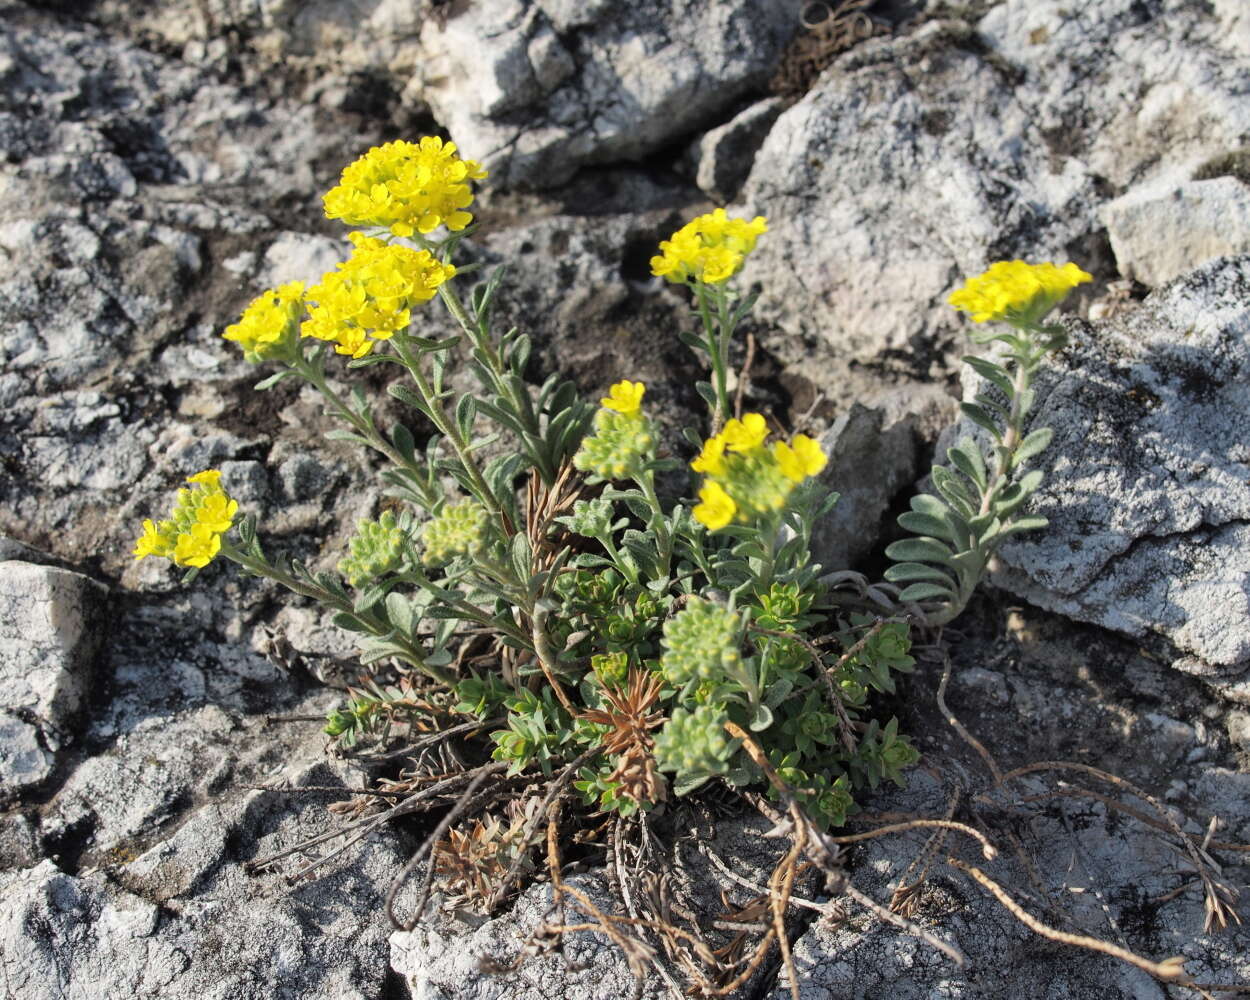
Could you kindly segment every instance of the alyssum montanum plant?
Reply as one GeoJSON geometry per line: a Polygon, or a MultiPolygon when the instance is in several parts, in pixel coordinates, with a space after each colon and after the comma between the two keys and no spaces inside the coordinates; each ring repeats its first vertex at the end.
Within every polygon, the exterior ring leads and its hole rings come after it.
{"type": "Polygon", "coordinates": [[[735,291],[732,280],[767,229],[764,218],[734,219],[721,210],[696,218],[659,245],[652,272],[690,289],[696,322],[681,338],[709,363],[711,379],[697,387],[708,405],[708,429],[687,431],[691,452],[683,459],[661,455],[641,382],[621,380],[593,407],[556,375],[536,387],[525,380],[532,343],[517,329],[496,336],[490,318],[502,271],[486,277],[452,263],[471,222],[469,182],[486,174],[437,137],[376,147],[347,168],[325,199],[326,214],[353,227],[349,258],[311,287],[294,282],[262,293],[224,333],[250,362],[277,366],[256,388],[295,378],[315,387],[338,426],[327,434],[381,454],[389,505],[375,520],[362,520],[335,574],[267,557],[254,518],[242,515],[212,469],[192,475],[168,520],[146,523],[134,554],[167,557],[193,576],[219,555],[333,609],[337,624],[359,634],[362,664],[384,664],[398,683],[365,682],[329,720],[325,731],[345,746],[404,727],[425,734],[458,726],[466,755],[506,762],[508,774],[543,780],[577,762],[574,786],[588,810],[630,815],[713,781],[777,792],[743,746],[747,733],[818,826],[837,826],[855,811],[854,790],[901,777],[918,756],[892,719],[883,724],[869,714],[872,693],[894,691],[894,672],[911,670],[908,624],[941,624],[959,614],[1001,540],[1044,523],[1019,513],[1041,477],[1024,467],[1049,441],[1049,430],[1026,431],[1033,374],[1065,336],[1045,315],[1088,275],[1074,265],[998,263],[949,298],[978,323],[999,323],[974,341],[1002,345],[996,360],[968,358],[988,389],[963,411],[988,434],[988,449],[965,439],[932,474],[937,495],[918,495],[900,522],[919,537],[893,543],[888,582],[873,588],[898,602],[894,617],[864,615],[823,580],[808,551],[812,527],[838,499],[817,479],[827,460],[818,442],[802,434],[781,438],[760,413],[732,414],[728,388],[730,345],[754,298],[735,291]],[[388,392],[413,412],[413,424],[382,429],[362,392],[339,393],[328,373],[337,356],[346,370],[384,364],[397,370],[388,392]],[[437,296],[451,318],[452,333],[432,339],[411,333],[412,314],[437,296]],[[656,475],[685,468],[691,500],[661,497],[656,475]],[[479,385],[476,394],[454,394],[445,381],[450,366],[467,366],[479,385]],[[515,447],[486,461],[485,446],[503,435],[515,447]]]}

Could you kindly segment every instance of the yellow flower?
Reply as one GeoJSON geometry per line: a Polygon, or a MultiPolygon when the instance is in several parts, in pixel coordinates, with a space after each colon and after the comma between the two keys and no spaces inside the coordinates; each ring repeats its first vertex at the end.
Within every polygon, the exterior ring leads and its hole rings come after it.
{"type": "Polygon", "coordinates": [[[947,302],[957,309],[970,313],[974,323],[1000,319],[1019,326],[1036,324],[1076,286],[1093,280],[1091,275],[1070,262],[1058,267],[1051,263],[1032,265],[1020,260],[995,263],[982,274],[968,279],[964,287],[951,293],[947,302]]]}
{"type": "Polygon", "coordinates": [[[773,448],[773,453],[782,472],[792,482],[797,483],[822,471],[828,461],[818,442],[805,435],[798,434],[790,444],[778,441],[773,448]]]}
{"type": "Polygon", "coordinates": [[[198,523],[191,526],[190,530],[178,535],[173,554],[175,565],[202,568],[212,561],[221,548],[221,535],[205,524],[198,523]]]}
{"type": "Polygon", "coordinates": [[[303,301],[304,283],[296,281],[285,284],[276,289],[267,290],[246,307],[239,322],[227,327],[222,338],[238,343],[243,350],[245,360],[255,363],[274,358],[280,358],[289,353],[293,346],[298,322],[304,310],[303,301]]]}
{"type": "Polygon", "coordinates": [[[308,290],[308,319],[302,324],[301,335],[334,342],[336,352],[358,358],[370,353],[376,340],[386,340],[410,324],[412,308],[433,298],[439,286],[457,273],[453,265],[441,263],[427,251],[389,245],[379,240],[352,234],[356,249],[348,260],[324,276],[319,284],[308,290]]]}
{"type": "Polygon", "coordinates": [[[769,434],[766,419],[760,413],[746,413],[741,420],[732,419],[727,422],[721,434],[729,450],[741,453],[749,452],[760,446],[769,434]]]}
{"type": "Polygon", "coordinates": [[[673,234],[670,240],[661,242],[659,246],[661,253],[651,259],[652,273],[676,284],[693,280],[709,284],[721,283],[739,271],[747,255],[753,250],[758,236],[767,231],[766,221],[762,216],[751,220],[728,218],[723,208],[696,218],[673,234]]]}
{"type": "Polygon", "coordinates": [[[717,435],[705,441],[701,454],[691,463],[691,467],[694,471],[714,476],[721,474],[724,468],[724,454],[726,446],[724,435],[717,435]]]}
{"type": "Polygon", "coordinates": [[[150,520],[144,520],[144,532],[137,541],[133,553],[137,560],[153,555],[171,559],[176,565],[203,568],[220,552],[222,536],[232,528],[238,509],[237,501],[230,498],[220,486],[221,472],[210,468],[187,478],[190,488],[178,489],[175,506],[169,519],[156,523],[150,520]]]}
{"type": "Polygon", "coordinates": [[[207,527],[212,531],[218,533],[223,533],[229,530],[233,524],[234,517],[238,509],[237,501],[230,499],[224,492],[211,494],[203,498],[196,511],[197,523],[207,527]]]}
{"type": "Polygon", "coordinates": [[[713,532],[730,524],[737,512],[737,504],[716,481],[708,481],[699,491],[700,503],[693,508],[693,517],[713,532]]]}
{"type": "Polygon", "coordinates": [[[137,560],[152,556],[169,557],[172,552],[173,542],[168,529],[172,527],[168,522],[164,522],[158,527],[150,518],[143,521],[144,532],[136,542],[133,554],[137,560]]]}
{"type": "Polygon", "coordinates": [[[608,397],[601,398],[600,402],[603,407],[625,414],[636,413],[640,408],[642,399],[645,392],[645,385],[640,382],[634,382],[623,380],[611,385],[608,397]]]}
{"type": "Polygon", "coordinates": [[[326,218],[340,219],[350,226],[378,226],[388,228],[394,236],[409,237],[415,232],[427,234],[444,224],[453,231],[463,230],[473,219],[465,210],[474,198],[466,181],[484,179],[488,174],[474,161],[459,158],[456,144],[427,136],[417,143],[397,141],[373,148],[343,170],[339,184],[324,196],[326,218]]]}

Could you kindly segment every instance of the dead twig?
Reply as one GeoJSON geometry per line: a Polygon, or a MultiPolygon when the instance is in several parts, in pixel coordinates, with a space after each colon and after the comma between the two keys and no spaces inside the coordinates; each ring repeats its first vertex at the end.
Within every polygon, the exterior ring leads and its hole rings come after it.
{"type": "Polygon", "coordinates": [[[949,856],[945,861],[953,867],[965,873],[984,888],[1019,921],[1035,933],[1052,941],[1111,956],[1139,968],[1160,981],[1185,985],[1190,981],[1183,968],[1184,957],[1173,957],[1160,962],[1154,962],[1116,945],[1083,935],[1060,931],[1043,924],[1025,910],[996,882],[979,869],[949,856]]]}

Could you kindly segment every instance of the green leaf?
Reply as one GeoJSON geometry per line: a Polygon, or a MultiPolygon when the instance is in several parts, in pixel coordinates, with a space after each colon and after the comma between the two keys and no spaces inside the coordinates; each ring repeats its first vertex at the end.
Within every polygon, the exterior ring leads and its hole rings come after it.
{"type": "Polygon", "coordinates": [[[987,482],[985,466],[979,449],[971,439],[965,439],[956,446],[947,450],[948,458],[955,467],[972,481],[982,491],[986,488],[987,482]]]}
{"type": "Polygon", "coordinates": [[[263,391],[272,387],[286,378],[294,376],[298,373],[288,369],[284,369],[266,377],[254,385],[254,390],[263,391]]]}
{"type": "Polygon", "coordinates": [[[901,583],[919,581],[933,582],[951,586],[956,586],[948,573],[937,567],[916,562],[902,562],[889,567],[884,574],[886,581],[893,583],[901,583]]]}
{"type": "Polygon", "coordinates": [[[400,401],[424,414],[429,415],[429,409],[423,399],[406,386],[399,384],[392,384],[387,387],[388,393],[400,401]]]}
{"type": "Polygon", "coordinates": [[[1053,431],[1049,428],[1040,428],[1033,431],[1026,436],[1016,449],[1013,456],[1013,466],[1019,466],[1048,447],[1053,437],[1053,431]]]}
{"type": "Polygon", "coordinates": [[[471,394],[465,394],[459,401],[456,408],[455,420],[463,438],[470,437],[474,420],[476,415],[476,400],[471,394]]]}
{"type": "Polygon", "coordinates": [[[707,403],[709,407],[716,407],[717,401],[715,391],[711,383],[704,381],[698,381],[695,386],[696,390],[702,399],[707,403]]]}
{"type": "Polygon", "coordinates": [[[774,718],[772,711],[767,705],[760,703],[753,707],[753,709],[748,728],[754,732],[761,732],[768,729],[773,724],[774,718]]]}
{"type": "Polygon", "coordinates": [[[955,510],[966,517],[972,517],[978,508],[979,501],[975,500],[965,484],[953,473],[948,468],[939,465],[933,467],[931,474],[935,486],[942,495],[952,506],[955,510]]]}
{"type": "Polygon", "coordinates": [[[896,541],[886,549],[887,558],[897,562],[936,562],[940,564],[949,564],[955,555],[949,547],[933,538],[915,538],[896,541]]]}
{"type": "Polygon", "coordinates": [[[933,582],[916,582],[905,588],[899,595],[899,600],[904,602],[929,600],[942,598],[949,599],[955,596],[952,589],[933,582]]]}
{"type": "Polygon", "coordinates": [[[394,626],[404,635],[411,636],[415,629],[418,619],[415,607],[407,598],[400,594],[392,592],[387,595],[385,603],[389,619],[394,626]]]}
{"type": "Polygon", "coordinates": [[[1002,534],[1004,538],[1014,534],[1041,529],[1047,527],[1049,523],[1048,518],[1041,516],[1026,516],[1018,519],[1003,529],[1002,534]]]}
{"type": "Polygon", "coordinates": [[[1004,392],[1010,398],[1014,392],[1011,379],[1007,371],[999,365],[989,360],[976,356],[965,356],[962,360],[979,375],[989,381],[1004,392]]]}
{"type": "Polygon", "coordinates": [[[959,405],[962,413],[975,423],[987,431],[997,440],[1001,440],[1001,432],[994,420],[980,404],[964,402],[959,405]]]}
{"type": "Polygon", "coordinates": [[[323,436],[328,440],[337,440],[357,442],[369,446],[369,441],[360,435],[342,428],[334,428],[325,432],[323,436]]]}
{"type": "Polygon", "coordinates": [[[937,517],[927,514],[913,511],[904,513],[897,518],[898,525],[915,534],[933,536],[949,542],[956,542],[955,534],[950,525],[944,517],[937,517]]]}
{"type": "Polygon", "coordinates": [[[532,562],[531,551],[527,535],[523,532],[518,532],[513,536],[510,548],[510,553],[513,570],[518,581],[528,582],[532,569],[532,562]]]}

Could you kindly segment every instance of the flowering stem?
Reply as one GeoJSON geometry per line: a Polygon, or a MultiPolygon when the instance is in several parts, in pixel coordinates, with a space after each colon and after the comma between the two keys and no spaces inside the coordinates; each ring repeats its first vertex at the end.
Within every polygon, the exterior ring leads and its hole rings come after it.
{"type": "Polygon", "coordinates": [[[776,544],[780,526],[780,519],[775,515],[771,515],[761,527],[760,540],[763,550],[760,566],[755,576],[755,588],[757,594],[766,594],[773,583],[775,572],[776,544]]]}
{"type": "Polygon", "coordinates": [[[705,332],[705,345],[712,368],[713,386],[716,402],[711,408],[712,434],[718,433],[730,414],[730,403],[727,384],[728,374],[728,346],[732,331],[727,317],[725,290],[718,285],[715,291],[717,316],[713,317],[708,298],[708,286],[697,281],[694,285],[699,312],[705,332]]]}
{"type": "MultiPolygon", "coordinates": [[[[528,446],[527,450],[545,484],[550,485],[554,482],[555,472],[542,447],[543,443],[539,419],[529,399],[521,400],[511,380],[507,379],[504,360],[485,328],[485,324],[472,318],[449,280],[438,285],[438,294],[445,307],[472,343],[484,363],[482,367],[490,375],[488,388],[497,396],[508,401],[511,415],[521,424],[528,446]]],[[[423,241],[422,245],[429,249],[434,249],[423,241]]]]}
{"type": "Polygon", "coordinates": [[[385,636],[388,641],[404,649],[404,659],[439,683],[454,687],[455,679],[444,670],[427,662],[419,648],[389,623],[384,621],[371,611],[356,612],[351,602],[329,589],[299,578],[262,558],[252,556],[234,546],[230,541],[223,539],[220,554],[252,573],[275,581],[294,593],[311,598],[357,620],[376,636],[385,636]]]}
{"type": "Polygon", "coordinates": [[[448,417],[420,368],[418,361],[411,353],[401,338],[394,338],[393,342],[398,355],[412,377],[425,406],[426,414],[442,436],[449,442],[479,499],[498,520],[507,535],[511,536],[515,531],[511,520],[469,453],[469,442],[463,440],[458,426],[448,417]]]}
{"type": "Polygon", "coordinates": [[[655,532],[663,577],[667,577],[670,569],[673,542],[666,515],[657,496],[654,485],[654,473],[649,469],[634,477],[643,492],[645,497],[653,512],[650,528],[655,532]]]}
{"type": "Polygon", "coordinates": [[[332,389],[319,365],[301,355],[291,365],[292,369],[312,385],[324,397],[333,413],[350,424],[372,449],[385,457],[409,476],[413,488],[424,497],[427,506],[433,506],[437,500],[429,494],[423,469],[414,462],[407,459],[378,432],[371,419],[354,411],[338,392],[332,389]]]}

